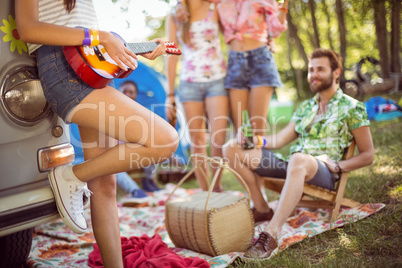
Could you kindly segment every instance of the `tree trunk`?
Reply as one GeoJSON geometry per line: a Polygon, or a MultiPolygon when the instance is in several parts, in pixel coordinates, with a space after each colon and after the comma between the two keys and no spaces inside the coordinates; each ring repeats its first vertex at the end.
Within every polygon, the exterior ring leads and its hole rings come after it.
{"type": "Polygon", "coordinates": [[[315,13],[315,0],[309,0],[308,2],[310,11],[313,28],[314,33],[314,37],[312,40],[313,46],[314,48],[318,48],[320,47],[320,43],[319,34],[317,23],[315,13]]]}
{"type": "Polygon", "coordinates": [[[333,41],[332,41],[331,24],[331,18],[326,0],[322,0],[323,10],[327,18],[328,27],[327,32],[327,37],[329,45],[332,50],[334,50],[333,41]]]}
{"type": "Polygon", "coordinates": [[[391,72],[396,73],[401,73],[400,57],[399,56],[401,35],[400,32],[400,22],[401,24],[400,18],[401,4],[400,0],[393,0],[392,2],[391,25],[391,44],[390,48],[391,52],[391,72]]]}
{"type": "Polygon", "coordinates": [[[292,47],[291,36],[290,31],[288,31],[286,32],[287,36],[287,46],[288,44],[287,55],[288,61],[290,68],[295,75],[296,79],[296,83],[297,95],[298,99],[300,99],[302,95],[302,86],[303,85],[299,86],[299,82],[297,78],[297,72],[294,67],[292,61],[292,47]]]}
{"type": "Polygon", "coordinates": [[[296,78],[296,82],[298,93],[299,100],[300,99],[305,97],[305,92],[303,92],[303,73],[302,69],[298,69],[300,68],[296,69],[295,70],[296,78]]]}
{"type": "MultiPolygon", "coordinates": [[[[336,0],[336,10],[338,21],[338,26],[340,42],[340,54],[342,57],[342,66],[345,66],[346,56],[346,48],[347,44],[346,39],[346,27],[344,17],[344,11],[343,7],[342,0],[336,0]]],[[[341,80],[344,79],[344,67],[342,70],[341,76],[341,80]]]]}
{"type": "Polygon", "coordinates": [[[288,44],[287,52],[287,56],[289,65],[292,70],[294,69],[292,61],[292,44],[290,40],[291,40],[291,36],[289,31],[286,31],[287,39],[287,46],[288,44]]]}
{"type": "Polygon", "coordinates": [[[295,41],[296,46],[298,50],[299,54],[302,58],[305,63],[306,69],[308,65],[308,58],[306,54],[305,50],[300,38],[299,39],[297,27],[293,24],[292,19],[290,13],[288,13],[287,17],[288,25],[288,29],[290,37],[294,39],[295,41]]]}
{"type": "Polygon", "coordinates": [[[395,88],[395,83],[396,83],[395,79],[387,79],[382,82],[383,83],[378,83],[373,85],[369,83],[365,83],[361,85],[366,95],[367,94],[378,94],[390,92],[391,90],[395,88]]]}
{"type": "Polygon", "coordinates": [[[390,77],[389,72],[389,64],[387,48],[388,48],[387,41],[386,17],[385,1],[381,0],[375,0],[373,4],[374,12],[374,20],[376,32],[377,40],[377,44],[379,51],[380,63],[382,75],[382,78],[385,79],[390,77]]]}

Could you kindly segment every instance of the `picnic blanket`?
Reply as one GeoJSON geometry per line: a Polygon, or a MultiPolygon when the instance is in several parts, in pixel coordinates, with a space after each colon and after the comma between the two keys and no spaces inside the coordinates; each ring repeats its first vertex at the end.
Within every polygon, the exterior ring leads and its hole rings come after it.
{"type": "MultiPolygon", "coordinates": [[[[150,237],[144,234],[140,237],[133,236],[129,238],[123,237],[121,238],[123,261],[124,267],[137,268],[157,268],[161,267],[168,268],[205,268],[210,267],[207,261],[197,257],[193,258],[185,258],[175,253],[162,241],[161,236],[157,234],[152,237],[150,237]]],[[[99,249],[96,243],[93,244],[94,250],[89,255],[88,263],[91,268],[103,268],[103,263],[99,249]]]]}
{"type": "MultiPolygon", "coordinates": [[[[86,215],[89,227],[86,233],[78,235],[69,230],[60,219],[35,227],[31,251],[27,263],[27,267],[89,267],[88,263],[89,255],[94,252],[94,246],[95,240],[92,232],[89,209],[86,209],[86,215]]],[[[237,258],[242,256],[245,252],[233,252],[228,254],[212,257],[189,250],[180,248],[175,248],[167,233],[165,226],[165,201],[176,186],[168,183],[163,190],[154,193],[153,201],[139,207],[124,207],[119,205],[118,209],[119,215],[121,236],[125,239],[146,237],[151,238],[157,235],[167,246],[169,253],[186,258],[192,258],[197,257],[207,261],[211,267],[216,268],[226,267],[234,262],[237,258]]],[[[385,205],[381,203],[363,204],[353,209],[342,209],[338,219],[332,223],[325,222],[329,212],[323,209],[311,210],[302,208],[297,210],[296,215],[288,219],[282,229],[281,237],[278,242],[279,247],[274,251],[273,255],[304,239],[360,220],[382,209],[385,205]]],[[[179,187],[171,198],[193,194],[201,189],[194,189],[186,190],[179,187]]],[[[276,209],[277,201],[269,202],[271,208],[276,209]]],[[[255,227],[255,238],[258,238],[259,230],[255,227]]],[[[239,195],[244,195],[240,192],[230,192],[239,195]]],[[[263,229],[268,222],[260,225],[263,229]]]]}

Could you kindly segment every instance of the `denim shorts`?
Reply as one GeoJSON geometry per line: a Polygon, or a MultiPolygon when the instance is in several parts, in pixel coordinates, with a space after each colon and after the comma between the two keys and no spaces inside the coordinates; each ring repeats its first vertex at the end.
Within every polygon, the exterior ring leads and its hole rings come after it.
{"type": "Polygon", "coordinates": [[[89,94],[95,89],[90,87],[79,78],[70,66],[65,57],[61,46],[41,46],[36,52],[38,69],[39,75],[45,96],[52,110],[67,123],[69,123],[66,119],[71,111],[89,94]]]}
{"type": "MultiPolygon", "coordinates": [[[[267,177],[281,178],[285,179],[286,177],[288,162],[282,160],[277,158],[274,153],[267,149],[263,149],[261,162],[254,172],[260,176],[267,177]]],[[[335,183],[339,177],[338,174],[331,173],[325,163],[317,159],[318,166],[318,170],[312,179],[306,183],[325,188],[330,190],[334,190],[335,183]]]]}
{"type": "Polygon", "coordinates": [[[272,52],[265,46],[252,50],[243,52],[229,51],[228,65],[227,74],[225,82],[225,88],[230,89],[249,89],[262,86],[273,87],[281,87],[282,84],[272,52]]]}
{"type": "Polygon", "coordinates": [[[209,82],[201,83],[197,83],[184,81],[180,81],[178,93],[180,101],[184,103],[185,102],[203,102],[205,98],[213,97],[218,96],[228,96],[227,91],[224,86],[224,78],[222,78],[217,80],[209,82]]]}

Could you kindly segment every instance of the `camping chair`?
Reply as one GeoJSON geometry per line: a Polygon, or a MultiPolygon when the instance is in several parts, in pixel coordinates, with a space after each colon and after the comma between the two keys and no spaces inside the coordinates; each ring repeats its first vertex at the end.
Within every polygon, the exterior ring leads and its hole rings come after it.
{"type": "MultiPolygon", "coordinates": [[[[352,208],[362,204],[350,199],[344,198],[345,187],[347,182],[348,176],[348,172],[345,172],[340,175],[340,178],[337,182],[335,186],[335,190],[333,191],[306,183],[304,185],[303,191],[303,195],[297,206],[297,207],[318,208],[326,208],[330,209],[328,221],[332,222],[338,218],[339,210],[341,205],[352,208]]],[[[267,177],[261,177],[264,187],[277,192],[280,193],[284,184],[285,180],[283,179],[267,177]]],[[[348,148],[346,148],[343,159],[345,160],[350,158],[353,156],[355,147],[355,141],[353,140],[348,148]]]]}

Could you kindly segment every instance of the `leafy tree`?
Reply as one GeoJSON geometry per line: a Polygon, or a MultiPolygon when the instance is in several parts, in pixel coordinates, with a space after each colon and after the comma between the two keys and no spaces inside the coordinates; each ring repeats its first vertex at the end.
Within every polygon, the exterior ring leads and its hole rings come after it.
{"type": "MultiPolygon", "coordinates": [[[[400,59],[401,55],[400,16],[401,4],[400,0],[293,0],[289,2],[288,25],[288,30],[275,40],[276,48],[275,58],[278,63],[278,67],[286,88],[294,88],[298,98],[308,97],[310,93],[306,79],[306,75],[308,60],[307,55],[311,53],[315,47],[332,48],[343,56],[345,71],[342,75],[347,79],[351,79],[355,77],[354,69],[359,60],[368,56],[378,59],[381,64],[381,72],[384,79],[390,77],[390,72],[401,73],[400,59]]],[[[147,26],[154,32],[148,39],[165,36],[165,18],[156,18],[149,14],[146,19],[147,26]]],[[[147,63],[153,66],[160,72],[164,72],[163,58],[147,63]]],[[[118,3],[121,1],[126,3],[131,0],[111,0],[118,3]]],[[[227,51],[228,46],[224,45],[223,51],[227,51]]],[[[170,0],[159,0],[165,2],[170,0]]]]}

